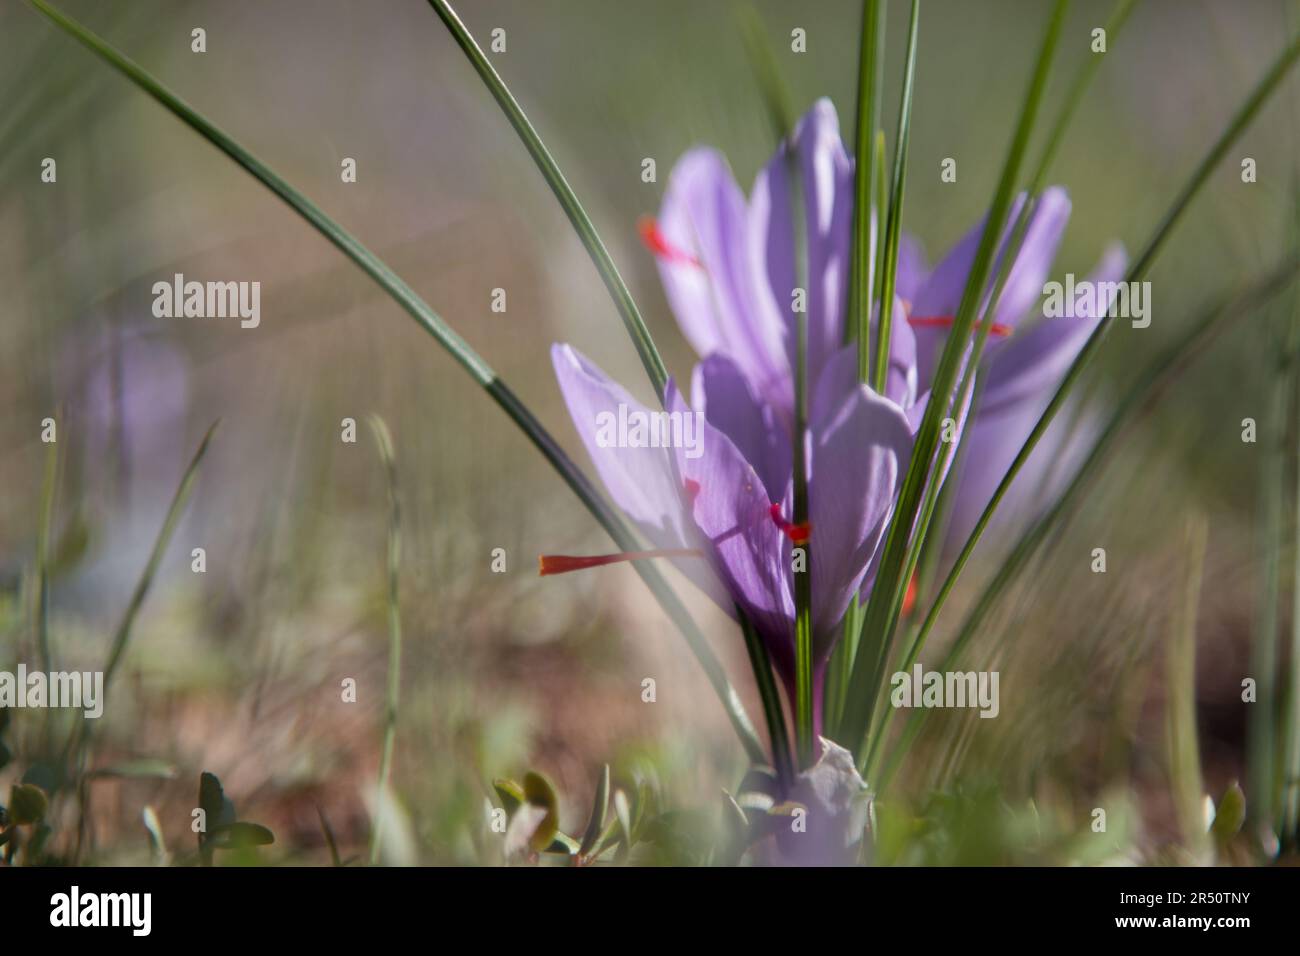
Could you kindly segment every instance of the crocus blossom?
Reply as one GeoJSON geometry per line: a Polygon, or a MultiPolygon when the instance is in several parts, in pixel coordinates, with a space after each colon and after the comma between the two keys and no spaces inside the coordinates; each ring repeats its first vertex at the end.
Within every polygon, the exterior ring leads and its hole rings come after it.
{"type": "MultiPolygon", "coordinates": [[[[811,571],[815,672],[822,672],[839,620],[862,581],[882,536],[911,449],[912,427],[898,405],[856,382],[844,393],[815,402],[807,431],[810,515],[807,527],[792,524],[792,439],[773,409],[759,400],[739,368],[725,355],[713,354],[696,368],[693,410],[670,380],[661,412],[651,412],[570,345],[555,345],[551,355],[568,410],[608,492],[663,557],[668,557],[724,609],[740,608],[767,644],[778,672],[790,687],[794,678],[793,547],[806,542],[811,571]],[[622,406],[638,416],[702,414],[699,456],[689,457],[683,448],[640,443],[611,447],[597,441],[598,419],[622,406]]],[[[542,558],[542,573],[572,569],[571,558],[542,558]]]]}
{"type": "MultiPolygon", "coordinates": [[[[784,148],[760,171],[747,198],[720,153],[703,147],[689,151],[675,167],[657,220],[642,220],[641,235],[657,259],[665,293],[683,333],[703,359],[694,370],[690,405],[670,381],[661,412],[649,410],[568,344],[553,347],[553,363],[568,409],[609,494],[654,545],[655,551],[595,558],[543,558],[543,574],[623,559],[659,556],[671,560],[726,609],[738,608],[761,634],[788,689],[794,681],[793,546],[807,541],[811,558],[815,712],[819,718],[822,674],[842,616],[854,593],[870,587],[879,546],[928,401],[935,365],[958,307],[983,228],[977,225],[931,271],[917,242],[907,237],[901,245],[888,372],[882,395],[857,380],[857,344],[845,344],[853,175],[831,103],[823,99],[801,120],[792,136],[806,217],[807,289],[796,288],[796,241],[784,148]],[[702,415],[701,447],[692,455],[662,444],[597,441],[600,417],[626,418],[631,409],[638,417],[702,415]],[[792,521],[796,335],[802,309],[807,331],[809,523],[797,526],[792,521]]],[[[956,496],[960,515],[978,514],[1064,372],[1095,325],[1096,317],[1047,320],[1024,332],[1019,328],[1038,300],[1071,208],[1064,189],[1047,189],[1031,213],[1025,239],[995,311],[979,373],[985,391],[976,411],[968,401],[957,413],[957,439],[970,427],[967,460],[956,496]]],[[[1109,281],[1124,267],[1123,250],[1109,251],[1094,278],[1109,281]]],[[[1002,237],[993,274],[1006,252],[1009,228],[1002,237]]]]}

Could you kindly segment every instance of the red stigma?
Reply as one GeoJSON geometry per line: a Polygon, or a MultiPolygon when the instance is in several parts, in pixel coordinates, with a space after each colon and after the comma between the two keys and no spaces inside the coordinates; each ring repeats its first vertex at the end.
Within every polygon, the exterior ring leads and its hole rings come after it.
{"type": "Polygon", "coordinates": [[[781,506],[777,503],[771,503],[769,513],[773,522],[781,532],[787,536],[794,544],[799,545],[808,541],[811,531],[810,522],[794,524],[784,519],[781,512],[781,506]]]}
{"type": "MultiPolygon", "coordinates": [[[[913,327],[934,327],[951,328],[956,320],[951,316],[908,316],[907,320],[913,327]]],[[[1013,330],[1011,326],[999,323],[993,323],[989,328],[989,333],[996,337],[1006,337],[1011,335],[1013,330]]],[[[973,334],[978,330],[972,330],[973,334]]]]}
{"type": "Polygon", "coordinates": [[[683,483],[684,487],[684,491],[689,502],[693,506],[699,494],[701,486],[699,482],[689,478],[685,478],[683,483]]]}
{"type": "Polygon", "coordinates": [[[623,562],[657,558],[686,557],[701,557],[702,553],[698,549],[679,548],[675,549],[662,549],[591,556],[541,555],[539,559],[539,575],[546,576],[565,573],[623,562]]]}
{"type": "Polygon", "coordinates": [[[910,579],[904,597],[901,613],[902,617],[909,617],[915,605],[917,597],[917,578],[915,572],[910,579]]]}
{"type": "Polygon", "coordinates": [[[649,216],[643,216],[638,223],[638,230],[645,246],[657,257],[673,263],[689,265],[702,269],[703,265],[698,257],[670,242],[663,234],[654,218],[649,216]]]}

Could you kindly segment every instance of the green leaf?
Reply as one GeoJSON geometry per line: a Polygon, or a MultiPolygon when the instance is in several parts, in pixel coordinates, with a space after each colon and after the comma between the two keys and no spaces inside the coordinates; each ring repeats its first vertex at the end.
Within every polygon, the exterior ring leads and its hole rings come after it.
{"type": "MultiPolygon", "coordinates": [[[[907,55],[899,110],[892,189],[884,242],[876,364],[873,387],[879,393],[884,395],[889,364],[892,312],[895,291],[908,152],[919,21],[920,0],[913,0],[909,27],[907,55]]],[[[860,376],[865,382],[865,376],[860,370],[860,376]]]]}
{"type": "MultiPolygon", "coordinates": [[[[204,812],[207,833],[211,835],[220,827],[232,824],[237,820],[234,804],[226,796],[218,778],[210,772],[203,772],[200,779],[199,798],[199,806],[204,812]]],[[[204,834],[200,834],[200,843],[204,842],[204,834]]]]}
{"type": "Polygon", "coordinates": [[[544,810],[545,814],[540,821],[529,842],[532,849],[536,852],[540,852],[549,846],[558,832],[558,798],[554,789],[549,780],[539,773],[531,771],[524,776],[523,789],[525,800],[530,806],[544,810]]]}
{"type": "Polygon", "coordinates": [[[785,139],[792,131],[796,121],[790,91],[783,79],[772,48],[767,39],[762,19],[752,5],[748,3],[735,8],[738,28],[773,129],[777,141],[785,139]]]}
{"type": "Polygon", "coordinates": [[[605,764],[599,777],[592,810],[581,842],[577,851],[580,856],[587,856],[594,848],[605,826],[610,784],[610,770],[609,765],[605,764]]]}
{"type": "Polygon", "coordinates": [[[523,788],[513,780],[505,779],[495,779],[492,785],[503,807],[507,813],[507,817],[511,817],[517,809],[526,799],[523,788]]]}
{"type": "Polygon", "coordinates": [[[1237,781],[1233,781],[1220,799],[1211,829],[1211,833],[1217,842],[1221,844],[1226,843],[1241,830],[1246,818],[1246,796],[1237,781]]]}
{"type": "Polygon", "coordinates": [[[624,790],[619,789],[615,791],[613,800],[616,818],[618,823],[621,836],[620,848],[616,856],[619,861],[625,859],[633,844],[633,827],[628,798],[624,790]]]}
{"type": "Polygon", "coordinates": [[[234,823],[224,824],[212,831],[210,835],[214,847],[220,849],[237,849],[274,844],[273,832],[261,824],[239,821],[234,823]]]}
{"type": "MultiPolygon", "coordinates": [[[[850,267],[848,311],[845,327],[845,342],[855,335],[858,339],[859,379],[865,382],[869,366],[871,298],[875,283],[873,272],[876,251],[872,241],[872,193],[879,165],[883,166],[883,156],[878,157],[873,142],[879,123],[883,86],[883,69],[885,57],[885,23],[886,5],[884,0],[864,0],[859,55],[855,141],[855,171],[852,248],[850,267]]],[[[885,211],[883,207],[876,209],[878,231],[882,228],[885,211]]]]}
{"type": "Polygon", "coordinates": [[[780,695],[766,644],[744,612],[737,606],[736,614],[754,675],[770,736],[776,773],[781,780],[792,781],[795,775],[789,737],[780,695]]]}
{"type": "Polygon", "coordinates": [[[38,823],[43,819],[48,809],[48,799],[45,792],[39,787],[32,784],[14,784],[11,788],[8,809],[8,818],[11,825],[21,825],[38,823]]]}
{"type": "Polygon", "coordinates": [[[573,856],[579,853],[579,842],[558,829],[554,838],[543,852],[550,854],[573,856]]]}

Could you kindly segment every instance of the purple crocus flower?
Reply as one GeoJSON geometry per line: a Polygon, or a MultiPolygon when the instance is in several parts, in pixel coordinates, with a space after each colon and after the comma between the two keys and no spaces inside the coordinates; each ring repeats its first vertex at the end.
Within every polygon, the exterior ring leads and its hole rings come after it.
{"type": "MultiPolygon", "coordinates": [[[[648,410],[569,345],[556,345],[552,357],[568,409],[609,493],[654,545],[656,551],[591,558],[543,557],[544,575],[644,556],[669,557],[724,608],[739,607],[763,637],[789,690],[794,678],[793,542],[810,541],[815,693],[820,699],[822,674],[842,616],[854,592],[871,587],[876,554],[929,397],[936,358],[953,319],[981,234],[977,226],[931,271],[913,239],[901,245],[888,375],[883,396],[857,380],[856,345],[844,345],[853,173],[830,101],[822,100],[800,121],[793,135],[807,220],[807,284],[806,293],[810,528],[791,525],[796,315],[795,245],[785,155],[779,152],[759,174],[747,199],[719,152],[702,148],[687,152],[674,169],[658,221],[642,221],[642,236],[657,257],[665,292],[684,334],[703,358],[693,373],[693,410],[670,381],[661,412],[648,410]],[[616,420],[701,414],[698,454],[682,448],[602,440],[601,419],[616,420]]],[[[987,477],[999,478],[1061,376],[1096,323],[1087,319],[1049,320],[1017,336],[1017,325],[1036,302],[1070,211],[1065,191],[1052,188],[1038,202],[996,313],[980,371],[985,389],[979,412],[971,417],[969,404],[957,415],[959,433],[971,418],[971,441],[957,501],[982,509],[991,492],[987,477]]],[[[1109,253],[1096,279],[1110,279],[1123,267],[1123,251],[1109,253]]],[[[673,432],[666,418],[658,434],[673,432]]]]}
{"type": "Polygon", "coordinates": [[[551,355],[568,410],[607,490],[657,550],[592,558],[542,557],[543,575],[639,557],[667,557],[729,613],[738,605],[766,643],[778,672],[792,691],[794,678],[793,545],[807,542],[811,569],[815,680],[818,688],[840,619],[864,578],[882,536],[912,445],[912,426],[898,405],[859,383],[833,396],[824,388],[813,403],[807,435],[809,465],[809,525],[792,525],[792,438],[787,426],[770,404],[762,401],[738,366],[724,354],[712,354],[695,369],[693,410],[670,379],[661,411],[648,409],[570,345],[555,345],[551,355]],[[641,423],[640,431],[611,442],[604,426],[613,420],[641,423]],[[698,427],[693,444],[647,438],[689,433],[698,427]]]}

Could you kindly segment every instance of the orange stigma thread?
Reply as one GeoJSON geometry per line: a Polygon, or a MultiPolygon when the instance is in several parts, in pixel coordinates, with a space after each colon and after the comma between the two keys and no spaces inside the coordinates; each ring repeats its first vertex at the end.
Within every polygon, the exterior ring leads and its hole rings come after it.
{"type": "Polygon", "coordinates": [[[910,579],[905,594],[903,604],[901,611],[901,616],[905,618],[910,615],[915,606],[917,597],[917,580],[915,572],[910,579]]]}
{"type": "Polygon", "coordinates": [[[697,549],[679,548],[675,549],[662,549],[591,556],[541,555],[539,559],[539,575],[544,576],[560,574],[623,562],[659,558],[688,557],[703,557],[702,552],[697,549]]]}
{"type": "Polygon", "coordinates": [[[643,216],[638,223],[638,230],[645,246],[657,257],[673,263],[689,265],[702,269],[703,265],[698,257],[670,242],[663,234],[654,218],[649,216],[643,216]]]}
{"type": "Polygon", "coordinates": [[[777,503],[772,503],[769,510],[772,520],[779,530],[787,536],[793,543],[798,545],[807,542],[810,536],[811,530],[811,522],[805,522],[798,524],[794,524],[784,519],[781,513],[781,506],[777,503]]]}
{"type": "MultiPolygon", "coordinates": [[[[913,327],[934,327],[951,328],[955,320],[952,316],[908,316],[907,320],[913,327]]],[[[993,323],[989,328],[989,333],[996,337],[1006,337],[1011,335],[1013,331],[1011,326],[999,323],[993,323]]],[[[973,329],[972,335],[978,330],[973,329]]]]}

